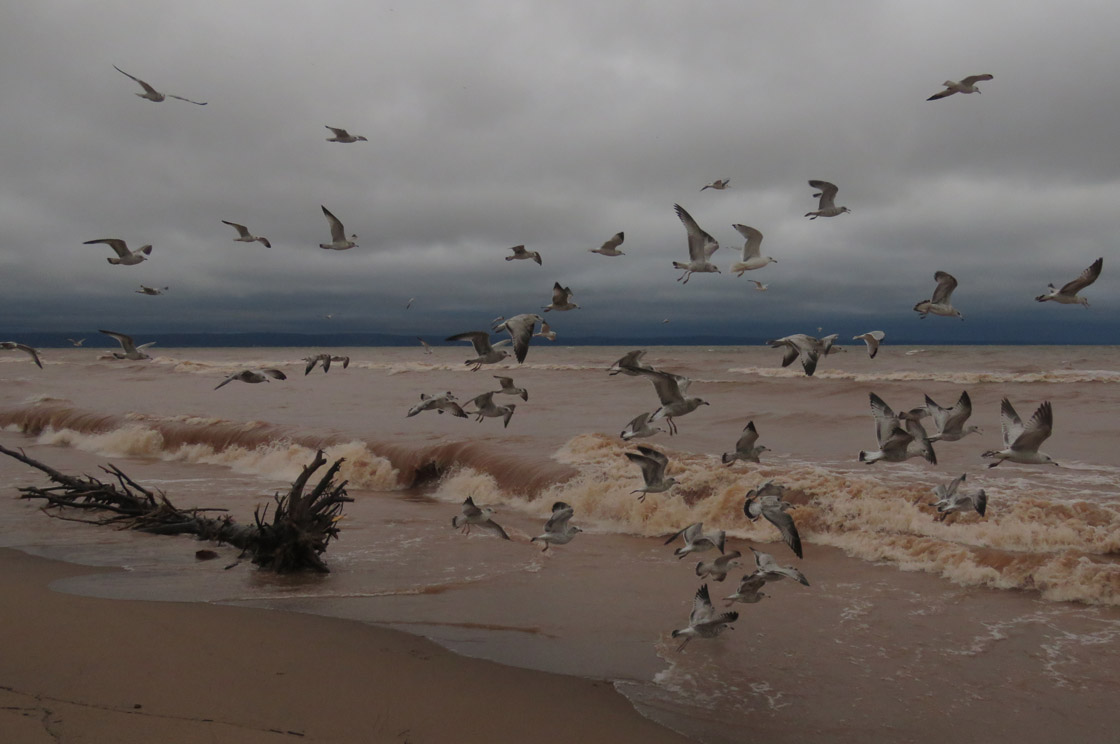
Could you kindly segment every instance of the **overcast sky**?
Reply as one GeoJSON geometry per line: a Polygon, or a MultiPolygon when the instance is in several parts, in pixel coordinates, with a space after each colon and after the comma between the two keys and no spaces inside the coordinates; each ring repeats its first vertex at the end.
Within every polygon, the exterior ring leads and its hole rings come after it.
{"type": "Polygon", "coordinates": [[[624,2],[612,0],[549,2],[66,2],[8,3],[0,29],[0,79],[4,90],[0,192],[0,333],[117,331],[145,334],[200,331],[388,332],[436,337],[485,328],[494,316],[541,311],[555,281],[570,287],[582,309],[546,315],[561,336],[715,333],[765,336],[824,330],[850,335],[874,328],[919,341],[1037,336],[1041,342],[1120,339],[1120,267],[1116,247],[1120,197],[1120,4],[1105,2],[624,2]],[[678,202],[722,245],[713,259],[723,270],[679,283],[671,261],[686,259],[685,233],[672,208],[678,202]],[[1070,281],[1099,256],[1105,258],[1102,279],[1085,291],[1090,309],[1032,301],[1048,285],[1070,281]],[[938,269],[958,277],[954,301],[966,319],[918,318],[912,305],[930,296],[938,269]],[[763,231],[763,252],[779,262],[737,278],[727,270],[743,246],[733,222],[763,231]],[[852,214],[810,221],[803,214],[817,208],[808,179],[832,180],[852,214]],[[137,266],[110,266],[108,246],[82,244],[102,237],[155,246],[149,260],[137,266]],[[341,252],[320,250],[329,233],[319,205],[326,205],[358,238],[359,247],[341,252]],[[975,93],[926,102],[944,81],[983,72],[996,76],[975,93]],[[208,103],[150,102],[113,64],[167,92],[208,103]],[[274,246],[238,243],[222,219],[243,223],[274,246]],[[609,258],[587,252],[623,230],[625,256],[609,258]],[[328,123],[369,138],[356,144],[327,143],[328,123]],[[503,260],[515,243],[540,252],[544,263],[503,260]],[[141,283],[171,289],[157,298],[134,293],[141,283]],[[723,192],[699,189],[717,178],[731,179],[723,192]],[[751,277],[770,284],[768,292],[753,291],[751,277]]]}

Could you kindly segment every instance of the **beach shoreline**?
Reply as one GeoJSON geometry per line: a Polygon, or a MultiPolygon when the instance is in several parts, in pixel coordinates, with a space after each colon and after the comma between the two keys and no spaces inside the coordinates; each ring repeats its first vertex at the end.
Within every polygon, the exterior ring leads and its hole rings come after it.
{"type": "Polygon", "coordinates": [[[567,742],[571,740],[679,744],[692,741],[642,717],[609,682],[516,668],[457,655],[421,637],[352,621],[298,613],[197,603],[99,599],[57,592],[49,584],[64,578],[107,571],[0,549],[0,623],[7,637],[0,665],[0,728],[9,744],[61,741],[159,741],[167,744],[303,742],[567,742]]]}

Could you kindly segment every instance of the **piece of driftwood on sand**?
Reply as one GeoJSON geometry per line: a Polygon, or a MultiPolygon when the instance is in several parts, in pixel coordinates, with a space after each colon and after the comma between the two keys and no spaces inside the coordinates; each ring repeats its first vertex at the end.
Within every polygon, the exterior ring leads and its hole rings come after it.
{"type": "Polygon", "coordinates": [[[313,461],[304,467],[286,495],[276,494],[271,519],[268,518],[268,505],[255,509],[253,525],[238,524],[227,513],[214,517],[207,514],[226,510],[209,508],[178,509],[162,491],[151,491],[136,482],[113,464],[100,467],[117,481],[103,482],[88,475],[72,476],[61,473],[23,453],[0,446],[1,452],[43,472],[57,485],[46,487],[20,487],[21,498],[47,500],[45,512],[54,517],[166,535],[188,534],[240,548],[258,566],[281,574],[309,569],[325,574],[330,570],[321,557],[331,539],[337,537],[343,502],[352,501],[346,494],[346,481],[337,484],[333,481],[344,459],[337,459],[309,492],[304,492],[312,475],[327,462],[321,450],[317,452],[313,461]],[[108,512],[108,516],[92,519],[78,519],[49,512],[50,507],[108,512]]]}

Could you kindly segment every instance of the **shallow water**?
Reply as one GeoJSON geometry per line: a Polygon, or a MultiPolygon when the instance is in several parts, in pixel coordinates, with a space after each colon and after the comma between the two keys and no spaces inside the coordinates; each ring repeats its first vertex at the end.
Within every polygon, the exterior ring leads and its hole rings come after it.
{"type": "MultiPolygon", "coordinates": [[[[765,348],[653,348],[646,361],[695,380],[688,392],[712,403],[678,420],[679,434],[641,440],[666,452],[680,486],[640,503],[631,492],[641,480],[617,434],[633,416],[658,404],[645,379],[604,373],[627,349],[533,344],[526,364],[466,371],[464,349],[350,349],[351,367],[303,376],[303,349],[164,350],[151,362],[105,362],[89,350],[49,350],[44,371],[0,357],[0,439],[64,471],[92,472],[107,459],[167,492],[178,505],[224,506],[241,519],[293,479],[318,446],[344,458],[352,496],[341,537],[325,556],[334,571],[327,577],[271,577],[224,560],[195,563],[193,541],[145,536],[48,519],[28,502],[3,500],[0,544],[87,563],[129,566],[127,575],[72,580],[65,590],[104,595],[249,604],[349,617],[421,633],[463,653],[526,666],[611,679],[648,715],[708,741],[935,741],[965,730],[1003,740],[1049,741],[1062,734],[1085,741],[1108,740],[1120,628],[1120,463],[1113,426],[1120,390],[1120,355],[1115,348],[931,347],[923,351],[885,346],[874,361],[859,348],[823,359],[814,378],[777,366],[779,353],[765,348]],[[761,604],[743,605],[734,630],[676,653],[669,631],[685,624],[696,587],[695,559],[676,560],[660,538],[695,520],[728,531],[728,550],[755,546],[804,571],[812,584],[771,583],[761,604]],[[939,462],[863,465],[855,454],[876,444],[866,394],[874,391],[898,410],[920,405],[925,394],[948,406],[967,388],[982,434],[936,445],[939,462]],[[999,401],[1005,395],[1026,419],[1044,399],[1055,406],[1055,435],[1043,447],[1062,468],[1004,465],[988,470],[979,452],[1000,446],[999,401]],[[504,430],[498,418],[476,422],[428,412],[405,418],[420,393],[455,392],[462,401],[497,386],[492,374],[508,374],[531,392],[504,430]],[[786,484],[806,548],[803,562],[791,554],[768,523],[751,524],[741,513],[744,492],[767,478],[786,484]],[[962,473],[989,494],[988,513],[934,522],[929,489],[962,473]],[[507,543],[476,529],[467,537],[450,528],[450,518],[467,495],[494,506],[514,540],[507,543]],[[570,502],[585,534],[544,554],[526,541],[540,530],[554,500],[570,502]],[[750,419],[768,448],[761,465],[719,463],[750,419]],[[265,365],[285,369],[288,381],[212,388],[233,371],[265,365]]],[[[40,482],[35,472],[11,460],[0,462],[0,488],[40,482]]],[[[732,593],[742,569],[710,589],[714,599],[732,593]]]]}

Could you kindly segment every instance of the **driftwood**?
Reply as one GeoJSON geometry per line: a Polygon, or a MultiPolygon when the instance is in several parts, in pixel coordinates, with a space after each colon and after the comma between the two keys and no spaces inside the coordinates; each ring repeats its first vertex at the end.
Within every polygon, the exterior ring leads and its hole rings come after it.
{"type": "Polygon", "coordinates": [[[313,461],[307,465],[286,494],[275,494],[272,518],[268,519],[268,505],[255,509],[253,526],[237,524],[227,513],[213,518],[208,513],[226,511],[222,509],[198,508],[183,510],[175,507],[162,491],[153,492],[137,483],[113,464],[100,467],[117,482],[104,482],[92,477],[66,475],[17,451],[0,446],[0,452],[44,472],[56,485],[47,488],[20,487],[21,499],[46,499],[48,508],[64,508],[105,512],[109,515],[93,519],[52,516],[164,535],[191,534],[201,539],[230,544],[243,550],[257,566],[281,573],[311,569],[325,574],[330,571],[321,557],[331,539],[337,537],[343,502],[352,501],[346,494],[346,480],[336,485],[334,479],[343,461],[338,458],[309,493],[304,492],[313,473],[327,462],[320,450],[313,461]]]}

